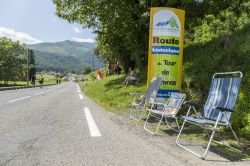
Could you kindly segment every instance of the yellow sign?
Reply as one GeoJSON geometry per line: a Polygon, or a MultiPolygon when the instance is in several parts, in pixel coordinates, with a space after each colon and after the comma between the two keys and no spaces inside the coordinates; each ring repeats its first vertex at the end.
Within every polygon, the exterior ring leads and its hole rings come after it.
{"type": "Polygon", "coordinates": [[[150,28],[149,41],[148,64],[148,71],[147,84],[149,85],[150,80],[155,76],[159,76],[163,77],[163,82],[161,87],[157,95],[163,97],[168,97],[173,92],[178,92],[181,90],[182,70],[183,53],[184,31],[184,23],[185,11],[178,9],[163,7],[157,7],[155,8],[151,8],[150,17],[150,28]]]}

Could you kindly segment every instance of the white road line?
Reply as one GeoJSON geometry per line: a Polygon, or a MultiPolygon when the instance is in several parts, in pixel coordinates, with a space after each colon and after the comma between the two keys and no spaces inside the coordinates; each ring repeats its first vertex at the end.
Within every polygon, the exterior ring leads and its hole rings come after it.
{"type": "Polygon", "coordinates": [[[52,91],[54,89],[49,90],[45,91],[45,93],[48,93],[52,91]]]}
{"type": "Polygon", "coordinates": [[[34,94],[34,96],[36,96],[44,93],[46,92],[41,92],[34,94]]]}
{"type": "Polygon", "coordinates": [[[79,88],[78,91],[79,94],[81,92],[79,88]]]}
{"type": "Polygon", "coordinates": [[[89,108],[85,107],[84,106],[84,110],[88,125],[91,137],[100,137],[102,136],[98,128],[97,127],[95,122],[89,110],[89,108]]]}
{"type": "Polygon", "coordinates": [[[9,101],[7,102],[11,102],[9,103],[13,102],[25,99],[30,97],[32,96],[27,96],[25,97],[24,97],[17,99],[9,101]]]}
{"type": "Polygon", "coordinates": [[[79,96],[82,101],[83,99],[83,97],[80,93],[79,96]]]}
{"type": "Polygon", "coordinates": [[[41,91],[33,95],[38,95],[51,92],[53,90],[47,90],[45,91],[41,91]]]}

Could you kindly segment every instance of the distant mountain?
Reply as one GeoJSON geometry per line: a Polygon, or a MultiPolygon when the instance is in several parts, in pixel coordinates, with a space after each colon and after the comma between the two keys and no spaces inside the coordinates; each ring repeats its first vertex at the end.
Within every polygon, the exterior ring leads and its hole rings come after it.
{"type": "Polygon", "coordinates": [[[66,41],[51,43],[43,43],[28,45],[28,47],[34,51],[35,55],[36,64],[38,71],[51,71],[64,72],[62,71],[70,72],[74,71],[75,72],[80,72],[82,71],[84,67],[93,66],[96,68],[100,68],[103,66],[101,60],[97,58],[94,54],[93,50],[96,46],[95,43],[80,42],[70,41],[66,40],[66,41]]]}

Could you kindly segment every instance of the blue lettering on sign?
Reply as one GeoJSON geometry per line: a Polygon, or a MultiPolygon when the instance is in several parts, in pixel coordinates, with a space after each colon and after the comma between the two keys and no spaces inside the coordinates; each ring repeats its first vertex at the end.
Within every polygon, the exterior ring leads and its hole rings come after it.
{"type": "Polygon", "coordinates": [[[158,92],[157,97],[165,98],[169,98],[171,94],[172,93],[181,92],[178,90],[170,90],[160,89],[158,92]]]}
{"type": "Polygon", "coordinates": [[[164,46],[153,46],[152,49],[152,54],[166,54],[179,55],[180,51],[179,52],[179,47],[164,46]]]}

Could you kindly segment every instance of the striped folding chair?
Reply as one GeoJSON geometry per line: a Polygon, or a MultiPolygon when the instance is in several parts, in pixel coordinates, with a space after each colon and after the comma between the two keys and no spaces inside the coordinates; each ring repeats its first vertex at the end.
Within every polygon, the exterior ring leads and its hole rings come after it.
{"type": "Polygon", "coordinates": [[[231,116],[234,111],[234,109],[239,91],[242,77],[242,72],[227,72],[225,73],[214,73],[208,97],[206,102],[204,106],[189,102],[185,102],[190,106],[186,115],[187,116],[183,116],[184,120],[176,141],[176,144],[182,148],[203,159],[204,159],[208,152],[210,145],[212,141],[221,145],[224,145],[237,151],[240,152],[242,151],[233,147],[218,141],[213,140],[215,132],[218,131],[219,127],[226,127],[230,128],[235,138],[238,142],[240,149],[241,147],[238,137],[232,128],[230,121],[229,121],[231,116]],[[201,155],[197,153],[183,145],[179,143],[180,136],[186,123],[197,125],[202,127],[209,138],[209,140],[205,150],[204,154],[201,155]],[[196,114],[196,116],[191,116],[190,113],[192,109],[196,114]],[[202,108],[201,114],[198,114],[197,111],[198,108],[202,108]],[[208,132],[208,129],[212,131],[210,135],[208,132]]]}
{"type": "Polygon", "coordinates": [[[132,102],[132,106],[130,110],[130,118],[135,119],[133,120],[140,121],[143,117],[143,115],[146,109],[147,104],[149,104],[155,101],[158,92],[163,79],[161,78],[163,77],[155,77],[151,80],[146,93],[144,96],[141,96],[141,100],[137,101],[137,99],[136,95],[139,95],[136,93],[130,93],[135,96],[134,99],[132,102]]]}

